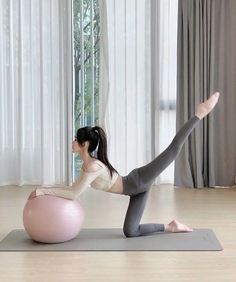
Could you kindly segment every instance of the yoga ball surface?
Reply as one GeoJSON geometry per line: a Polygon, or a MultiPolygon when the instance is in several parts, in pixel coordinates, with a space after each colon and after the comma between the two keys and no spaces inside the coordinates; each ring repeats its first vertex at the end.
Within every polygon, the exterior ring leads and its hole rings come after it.
{"type": "Polygon", "coordinates": [[[39,242],[48,243],[58,243],[67,241],[72,239],[76,237],[79,233],[81,229],[82,225],[84,221],[84,213],[83,209],[79,200],[71,200],[54,196],[44,195],[42,196],[35,197],[27,201],[23,211],[23,221],[24,227],[29,236],[34,240],[39,242]]]}

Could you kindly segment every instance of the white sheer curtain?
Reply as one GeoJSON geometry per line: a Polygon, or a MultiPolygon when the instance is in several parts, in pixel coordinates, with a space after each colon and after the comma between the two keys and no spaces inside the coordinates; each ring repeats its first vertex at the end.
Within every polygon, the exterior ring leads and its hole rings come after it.
{"type": "Polygon", "coordinates": [[[33,184],[40,185],[67,184],[69,179],[68,164],[68,152],[71,146],[68,142],[68,126],[71,122],[71,115],[67,108],[72,108],[71,101],[71,71],[72,67],[71,60],[71,2],[58,0],[18,0],[0,0],[0,7],[0,129],[0,185],[16,185],[33,184]]]}
{"type": "MultiPolygon", "coordinates": [[[[156,119],[158,122],[158,126],[156,126],[156,140],[158,140],[154,155],[156,155],[163,151],[172,140],[176,131],[176,97],[177,91],[176,87],[177,69],[177,26],[178,4],[178,0],[162,0],[152,2],[159,3],[152,5],[153,8],[155,23],[152,20],[152,27],[155,32],[154,39],[158,43],[156,47],[158,59],[155,63],[154,69],[159,77],[153,81],[157,91],[153,94],[157,96],[157,101],[155,108],[157,115],[156,119]]],[[[159,183],[174,183],[174,162],[165,170],[164,170],[159,179],[159,183]]],[[[154,56],[153,51],[152,53],[152,59],[154,56]]]]}
{"type": "MultiPolygon", "coordinates": [[[[177,0],[127,0],[100,0],[101,16],[101,57],[100,110],[101,125],[105,127],[109,140],[109,156],[112,163],[122,174],[126,174],[134,168],[145,164],[157,155],[168,145],[175,133],[176,58],[177,42],[177,0]]],[[[161,182],[173,182],[173,165],[157,180],[161,182]]]]}
{"type": "Polygon", "coordinates": [[[100,92],[101,108],[101,123],[106,129],[109,140],[109,156],[112,163],[119,171],[122,175],[138,165],[145,163],[150,159],[151,155],[150,141],[151,137],[150,120],[151,112],[150,77],[149,57],[150,31],[150,23],[146,20],[147,16],[146,1],[125,0],[117,1],[108,1],[100,1],[101,11],[101,48],[108,47],[108,49],[104,48],[104,52],[101,52],[101,64],[104,59],[104,70],[101,65],[101,88],[100,92]],[[107,13],[107,24],[104,22],[107,13]],[[107,86],[109,83],[109,90],[107,86]]]}

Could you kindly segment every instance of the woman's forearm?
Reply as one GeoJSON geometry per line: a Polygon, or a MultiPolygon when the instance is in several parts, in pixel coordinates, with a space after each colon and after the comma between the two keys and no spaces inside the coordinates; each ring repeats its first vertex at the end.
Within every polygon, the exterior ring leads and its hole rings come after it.
{"type": "Polygon", "coordinates": [[[74,189],[70,188],[71,187],[67,188],[66,187],[64,188],[37,188],[36,191],[36,196],[49,195],[51,195],[68,199],[73,200],[74,200],[78,197],[78,193],[75,193],[74,189]]]}

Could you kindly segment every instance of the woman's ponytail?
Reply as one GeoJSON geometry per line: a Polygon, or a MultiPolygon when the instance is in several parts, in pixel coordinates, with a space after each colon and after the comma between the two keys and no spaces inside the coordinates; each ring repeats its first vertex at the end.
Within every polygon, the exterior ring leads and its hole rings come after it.
{"type": "Polygon", "coordinates": [[[111,178],[113,173],[113,172],[117,172],[114,168],[110,163],[108,159],[107,152],[107,139],[106,135],[104,131],[101,127],[97,126],[96,126],[92,128],[94,132],[98,134],[99,139],[98,141],[97,158],[107,166],[110,172],[111,178]]]}

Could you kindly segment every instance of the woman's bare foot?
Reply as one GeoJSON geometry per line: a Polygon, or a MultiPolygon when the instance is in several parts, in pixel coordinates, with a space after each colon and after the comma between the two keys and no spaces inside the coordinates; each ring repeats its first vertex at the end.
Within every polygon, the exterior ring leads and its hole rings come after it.
{"type": "Polygon", "coordinates": [[[195,115],[200,119],[204,118],[206,115],[210,113],[217,103],[219,98],[220,94],[219,92],[216,92],[212,95],[211,95],[209,99],[208,99],[204,102],[199,104],[196,111],[195,115]]]}
{"type": "Polygon", "coordinates": [[[194,230],[185,225],[181,223],[176,220],[174,220],[169,223],[170,224],[165,225],[165,231],[168,232],[176,233],[181,232],[191,232],[194,230]]]}

